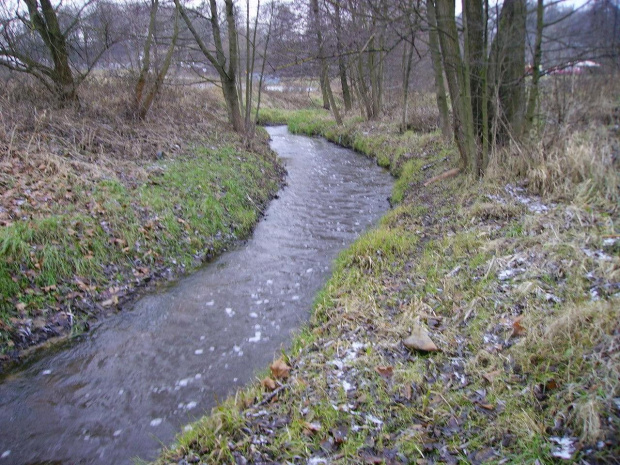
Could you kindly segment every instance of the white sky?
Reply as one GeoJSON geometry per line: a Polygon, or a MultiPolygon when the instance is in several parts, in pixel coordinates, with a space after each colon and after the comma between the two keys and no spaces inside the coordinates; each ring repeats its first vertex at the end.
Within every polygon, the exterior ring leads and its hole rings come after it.
{"type": "MultiPolygon", "coordinates": [[[[592,0],[565,0],[560,3],[566,6],[572,6],[575,8],[582,6],[592,0]]],[[[456,15],[460,15],[462,11],[462,2],[467,0],[456,0],[456,15]]],[[[497,0],[490,0],[490,5],[494,5],[498,3],[497,0]]],[[[544,2],[547,3],[549,2],[544,2]]]]}

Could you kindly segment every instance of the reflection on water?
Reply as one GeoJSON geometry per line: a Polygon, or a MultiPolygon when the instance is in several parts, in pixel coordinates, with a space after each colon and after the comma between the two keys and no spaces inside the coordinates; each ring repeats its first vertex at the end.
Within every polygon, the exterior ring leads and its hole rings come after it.
{"type": "Polygon", "coordinates": [[[286,163],[289,174],[288,185],[271,205],[249,241],[169,289],[140,298],[133,309],[107,319],[76,346],[44,359],[0,384],[0,463],[95,463],[100,464],[131,463],[131,457],[154,458],[161,444],[169,443],[183,425],[207,412],[221,399],[252,379],[256,371],[265,368],[280,348],[290,342],[291,332],[308,318],[314,296],[326,280],[334,257],[386,211],[392,179],[370,160],[322,140],[290,135],[284,127],[270,128],[272,147],[286,163]]]}

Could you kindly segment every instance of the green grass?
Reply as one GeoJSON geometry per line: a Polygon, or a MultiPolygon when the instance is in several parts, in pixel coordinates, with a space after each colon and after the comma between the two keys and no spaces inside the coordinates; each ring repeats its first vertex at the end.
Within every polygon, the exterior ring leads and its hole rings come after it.
{"type": "MultiPolygon", "coordinates": [[[[279,182],[273,159],[239,149],[232,145],[211,149],[197,147],[192,154],[179,159],[160,162],[158,173],[147,182],[131,188],[114,179],[100,181],[89,187],[75,186],[76,202],[81,202],[82,211],[74,203],[60,207],[48,217],[26,221],[18,221],[0,230],[0,321],[9,329],[14,319],[35,318],[57,310],[62,297],[72,291],[87,293],[95,297],[109,287],[133,280],[133,274],[137,267],[153,270],[166,267],[190,269],[198,265],[206,255],[217,253],[226,244],[249,233],[256,222],[261,209],[278,188],[279,182]],[[117,272],[104,271],[112,266],[117,272]],[[89,215],[81,212],[91,210],[89,215]]],[[[11,349],[9,331],[1,331],[0,346],[2,351],[11,349]]]]}
{"type": "MultiPolygon", "coordinates": [[[[228,463],[216,457],[227,452],[225,444],[241,444],[236,453],[257,461],[297,462],[324,455],[330,464],[363,463],[365,451],[378,456],[396,451],[411,463],[440,461],[447,452],[455,463],[481,463],[486,453],[494,451],[489,463],[555,463],[551,436],[576,437],[581,448],[573,458],[609,464],[620,452],[617,440],[618,416],[614,401],[620,394],[617,358],[609,348],[617,346],[619,312],[615,296],[602,293],[599,301],[591,301],[591,288],[596,284],[600,290],[618,280],[617,248],[608,252],[612,258],[599,261],[587,255],[583,249],[602,247],[601,237],[617,237],[615,215],[589,205],[561,205],[544,214],[533,214],[509,196],[504,203],[491,202],[489,197],[503,191],[503,185],[481,184],[460,176],[422,188],[422,181],[446,169],[443,160],[455,153],[434,134],[395,133],[387,124],[376,130],[355,120],[336,127],[321,110],[280,113],[280,123],[295,121],[290,130],[308,134],[319,134],[377,159],[398,176],[391,198],[398,205],[385,215],[377,228],[365,234],[338,257],[331,278],[315,299],[312,318],[292,343],[287,359],[293,368],[289,386],[267,405],[259,404],[267,393],[256,383],[225,403],[230,415],[241,413],[243,434],[220,427],[219,445],[210,440],[211,430],[188,447],[185,435],[157,463],[180,459],[194,454],[212,463],[228,463]],[[409,352],[401,345],[415,324],[427,329],[440,351],[430,354],[409,352]],[[260,410],[268,418],[284,418],[289,421],[265,435],[255,415],[260,410]],[[334,437],[333,428],[348,427],[348,438],[341,444],[324,448],[334,437]],[[499,279],[501,272],[512,267],[524,269],[510,279],[499,279]],[[355,392],[344,393],[342,375],[358,386],[355,392]],[[376,370],[389,365],[393,375],[384,379],[376,370]],[[347,361],[338,379],[334,360],[347,361]],[[382,420],[380,427],[366,420],[370,414],[382,420]],[[322,426],[316,431],[309,431],[306,422],[322,426]],[[265,438],[259,446],[249,446],[257,438],[265,438]]],[[[199,424],[212,422],[207,416],[199,424]]]]}

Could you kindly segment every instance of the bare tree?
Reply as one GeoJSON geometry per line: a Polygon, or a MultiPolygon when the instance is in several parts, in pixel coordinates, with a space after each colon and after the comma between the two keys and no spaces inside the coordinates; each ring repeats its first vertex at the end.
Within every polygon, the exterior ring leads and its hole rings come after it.
{"type": "Polygon", "coordinates": [[[156,40],[156,33],[155,33],[159,3],[159,0],[151,0],[150,15],[150,19],[146,38],[144,44],[142,58],[142,63],[135,88],[134,109],[134,113],[137,118],[143,120],[146,116],[156,96],[160,90],[171,63],[173,54],[179,33],[178,16],[178,9],[175,8],[174,12],[172,36],[162,65],[159,71],[153,72],[151,64],[151,58],[153,45],[156,40]]]}
{"type": "Polygon", "coordinates": [[[438,109],[440,122],[440,126],[443,136],[446,140],[450,140],[452,136],[452,132],[450,128],[449,113],[447,97],[445,88],[444,75],[444,70],[441,58],[441,52],[439,42],[434,1],[432,0],[427,0],[426,5],[427,20],[428,24],[429,46],[434,76],[434,84],[436,96],[436,101],[438,109]]]}
{"type": "Polygon", "coordinates": [[[246,129],[241,113],[241,107],[238,83],[239,52],[238,47],[238,35],[233,0],[225,0],[225,14],[227,30],[228,54],[224,48],[224,41],[220,26],[216,0],[209,0],[211,33],[215,52],[210,50],[196,28],[185,7],[181,5],[180,0],[174,0],[188,28],[191,32],[202,53],[216,70],[219,76],[222,90],[227,109],[229,120],[236,132],[245,133],[246,129]]]}
{"type": "Polygon", "coordinates": [[[324,107],[331,108],[331,109],[338,125],[342,124],[342,119],[335,102],[329,78],[328,65],[324,52],[324,47],[321,20],[318,0],[311,0],[312,11],[314,23],[314,27],[317,40],[318,59],[320,64],[320,79],[324,102],[324,107]]]}
{"type": "Polygon", "coordinates": [[[96,15],[97,5],[91,0],[86,2],[79,9],[62,8],[61,3],[56,8],[50,0],[23,0],[25,9],[18,7],[16,12],[11,14],[6,3],[0,13],[0,65],[14,71],[26,73],[34,77],[56,96],[63,105],[78,101],[77,89],[104,53],[113,42],[110,32],[110,23],[103,21],[98,22],[100,39],[95,50],[88,50],[91,41],[85,40],[79,43],[80,36],[84,39],[86,32],[85,28],[75,33],[82,24],[82,16],[89,11],[96,15]],[[82,66],[72,62],[72,51],[79,62],[82,66]]]}

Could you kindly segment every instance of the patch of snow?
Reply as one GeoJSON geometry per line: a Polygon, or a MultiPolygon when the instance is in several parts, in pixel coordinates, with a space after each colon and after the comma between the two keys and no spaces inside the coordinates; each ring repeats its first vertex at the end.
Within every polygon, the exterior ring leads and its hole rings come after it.
{"type": "Polygon", "coordinates": [[[545,293],[544,296],[545,300],[549,302],[560,303],[561,303],[562,300],[553,294],[549,293],[545,293]]]}
{"type": "Polygon", "coordinates": [[[194,351],[195,356],[196,355],[200,355],[203,354],[203,349],[198,349],[194,351]]]}
{"type": "Polygon", "coordinates": [[[177,386],[184,387],[186,387],[190,381],[190,379],[182,379],[177,382],[177,386]]]}
{"type": "Polygon", "coordinates": [[[345,380],[345,381],[342,382],[342,385],[345,391],[349,391],[353,389],[353,387],[350,383],[345,380]]]}
{"type": "Polygon", "coordinates": [[[254,337],[251,337],[247,340],[252,343],[259,342],[261,339],[261,333],[260,331],[256,331],[254,337]]]}
{"type": "Polygon", "coordinates": [[[498,279],[502,281],[508,280],[509,279],[517,275],[518,274],[525,272],[525,268],[511,268],[513,269],[508,269],[504,270],[498,274],[498,279]]]}
{"type": "Polygon", "coordinates": [[[619,240],[620,240],[619,238],[607,238],[603,240],[603,245],[607,247],[613,246],[619,240]]]}
{"type": "Polygon", "coordinates": [[[597,260],[606,261],[611,261],[612,257],[599,250],[593,251],[587,248],[582,248],[581,250],[590,258],[599,259],[597,260]]]}
{"type": "Polygon", "coordinates": [[[486,196],[488,199],[500,204],[505,205],[506,203],[505,199],[498,195],[490,194],[486,196]]]}
{"type": "Polygon", "coordinates": [[[338,368],[338,370],[342,370],[344,366],[344,364],[342,361],[338,360],[333,360],[327,363],[332,364],[338,368]]]}
{"type": "Polygon", "coordinates": [[[210,301],[205,303],[206,306],[212,306],[214,305],[214,301],[212,300],[210,301]]]}
{"type": "Polygon", "coordinates": [[[291,299],[291,300],[296,301],[300,299],[301,298],[297,295],[294,295],[291,299]]]}
{"type": "Polygon", "coordinates": [[[184,407],[188,410],[190,410],[196,407],[197,406],[197,402],[195,401],[191,401],[184,407]]]}
{"type": "Polygon", "coordinates": [[[193,427],[190,425],[186,425],[184,428],[185,433],[186,432],[189,432],[193,430],[193,427]]]}
{"type": "Polygon", "coordinates": [[[163,421],[163,419],[161,418],[156,418],[152,420],[151,419],[150,425],[151,427],[155,427],[160,425],[163,421]]]}
{"type": "Polygon", "coordinates": [[[233,308],[226,308],[225,310],[226,314],[230,317],[231,317],[236,313],[231,309],[233,308]]]}
{"type": "Polygon", "coordinates": [[[42,373],[42,375],[49,375],[53,372],[52,371],[48,369],[49,370],[44,370],[42,373]]]}
{"type": "Polygon", "coordinates": [[[122,430],[120,429],[115,431],[114,430],[113,436],[116,437],[120,436],[122,432],[122,430]]]}
{"type": "Polygon", "coordinates": [[[258,318],[258,314],[254,312],[253,312],[249,314],[250,318],[258,318]]]}
{"type": "Polygon", "coordinates": [[[368,414],[367,413],[366,418],[377,425],[382,425],[383,423],[383,421],[374,416],[370,414],[368,414]]]}
{"type": "Polygon", "coordinates": [[[539,197],[533,196],[529,197],[524,195],[525,189],[509,185],[505,185],[505,190],[510,196],[518,202],[526,206],[530,212],[537,213],[544,213],[548,211],[549,207],[542,203],[539,197]]]}
{"type": "Polygon", "coordinates": [[[565,437],[550,437],[550,440],[558,445],[558,446],[553,449],[551,453],[552,456],[566,460],[571,460],[575,450],[574,444],[576,440],[575,438],[565,437]]]}
{"type": "Polygon", "coordinates": [[[11,453],[11,450],[8,450],[4,451],[0,457],[1,458],[3,459],[8,457],[11,453]]]}
{"type": "Polygon", "coordinates": [[[308,459],[307,464],[308,465],[328,465],[329,463],[326,459],[319,457],[312,457],[308,459]]]}

